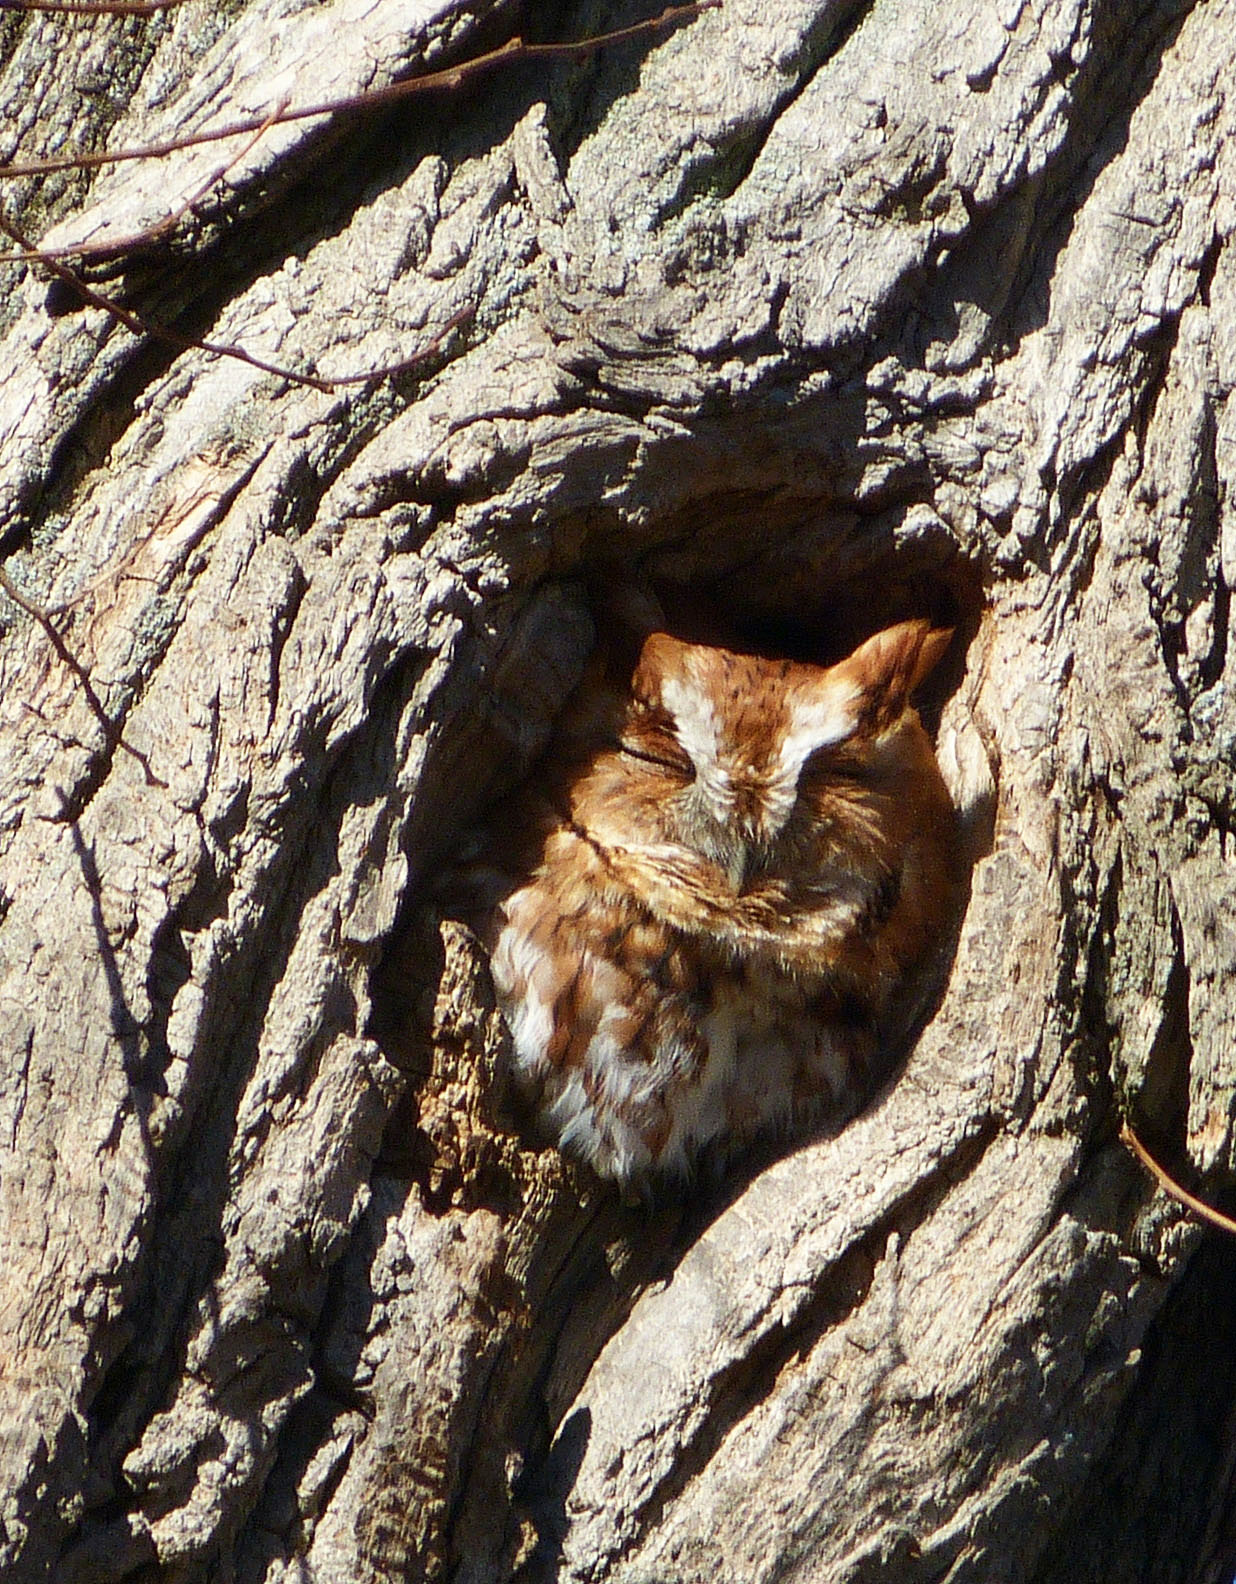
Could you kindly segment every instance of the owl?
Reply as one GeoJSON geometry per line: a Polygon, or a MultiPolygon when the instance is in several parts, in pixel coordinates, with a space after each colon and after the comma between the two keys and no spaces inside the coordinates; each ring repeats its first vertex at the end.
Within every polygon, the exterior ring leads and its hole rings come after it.
{"type": "Polygon", "coordinates": [[[807,1120],[839,1126],[873,1091],[880,1043],[911,974],[941,941],[951,907],[954,812],[927,734],[909,699],[949,646],[951,634],[916,619],[880,631],[832,667],[735,652],[653,632],[644,640],[628,687],[596,674],[569,705],[542,784],[507,806],[486,860],[495,898],[484,929],[498,1002],[511,1033],[515,1082],[542,1133],[627,1189],[660,1174],[684,1174],[705,1148],[733,1152],[755,1137],[807,1120]],[[523,844],[522,873],[493,857],[523,844]]]}

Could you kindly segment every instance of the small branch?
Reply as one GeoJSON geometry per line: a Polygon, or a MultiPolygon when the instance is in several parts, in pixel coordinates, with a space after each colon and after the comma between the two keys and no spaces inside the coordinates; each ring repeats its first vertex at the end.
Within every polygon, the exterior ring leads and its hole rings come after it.
{"type": "Polygon", "coordinates": [[[187,0],[0,0],[0,10],[88,16],[92,15],[151,16],[187,3],[187,0]]]}
{"type": "Polygon", "coordinates": [[[66,169],[88,169],[124,161],[161,157],[183,149],[300,120],[383,105],[433,90],[455,90],[475,77],[502,65],[580,59],[603,47],[668,28],[706,10],[718,8],[722,0],[695,0],[688,4],[670,6],[656,17],[580,41],[530,45],[517,35],[491,51],[454,66],[333,101],[283,110],[274,116],[257,117],[142,147],[90,155],[64,156],[0,166],[0,178],[35,176],[66,169]]]}
{"type": "Polygon", "coordinates": [[[132,251],[157,239],[173,229],[177,222],[196,207],[215,185],[223,181],[230,170],[242,160],[276,121],[278,116],[288,103],[286,97],[280,101],[241,149],[215,169],[190,195],[160,220],[138,232],[101,243],[50,249],[33,246],[18,253],[0,254],[0,263],[41,263],[51,266],[55,261],[71,257],[80,261],[98,256],[108,257],[132,251]]]}
{"type": "Polygon", "coordinates": [[[1121,1127],[1120,1139],[1151,1173],[1165,1192],[1202,1219],[1227,1232],[1236,1235],[1236,1220],[1227,1216],[1204,1203],[1175,1182],[1151,1155],[1126,1121],[1121,1127]]]}
{"type": "Polygon", "coordinates": [[[112,299],[88,286],[76,273],[57,258],[43,258],[12,222],[0,214],[0,229],[30,255],[42,263],[89,305],[105,312],[136,336],[147,335],[168,345],[178,352],[201,350],[220,356],[233,358],[259,370],[289,381],[325,392],[331,392],[331,383],[318,377],[293,371],[257,357],[235,343],[217,343],[184,336],[165,327],[147,322],[112,299]]]}
{"type": "Polygon", "coordinates": [[[122,749],[135,759],[143,770],[147,784],[165,788],[167,784],[152,772],[147,755],[130,745],[108,715],[85,668],[68,647],[48,613],[19,589],[4,569],[0,567],[0,588],[14,604],[35,620],[44,632],[56,654],[78,682],[89,707],[102,729],[110,752],[122,749]]]}
{"type": "Polygon", "coordinates": [[[441,348],[442,344],[451,333],[472,319],[475,313],[474,305],[468,304],[453,315],[431,339],[409,356],[392,363],[358,373],[342,375],[320,376],[323,383],[331,389],[341,386],[365,384],[372,380],[381,380],[412,370],[441,348]]]}
{"type": "MultiPolygon", "coordinates": [[[[42,250],[1,214],[0,229],[21,251],[0,257],[0,261],[42,265],[59,278],[83,302],[106,313],[135,336],[149,335],[179,352],[198,350],[239,361],[278,378],[328,393],[338,387],[383,379],[416,367],[436,350],[448,333],[470,317],[470,309],[455,314],[430,342],[406,358],[378,368],[329,378],[300,372],[259,358],[235,343],[220,343],[188,337],[143,319],[106,294],[89,286],[64,260],[122,254],[164,235],[275,124],[378,105],[431,89],[455,89],[476,75],[507,61],[527,62],[579,58],[601,47],[660,30],[720,4],[720,0],[695,0],[689,4],[669,6],[657,17],[574,43],[530,45],[517,36],[492,51],[459,65],[345,99],[293,110],[283,101],[264,116],[176,140],[110,154],[69,157],[0,167],[0,176],[32,175],[65,168],[90,168],[124,159],[152,158],[203,143],[248,133],[250,142],[166,216],[138,233],[101,243],[42,250]]],[[[27,5],[0,0],[0,9],[27,9],[27,5]]],[[[109,3],[84,9],[117,9],[109,3]]]]}
{"type": "Polygon", "coordinates": [[[234,359],[286,381],[329,393],[338,386],[364,384],[412,369],[436,351],[448,334],[471,317],[474,311],[470,305],[456,313],[429,342],[407,357],[390,364],[357,373],[327,377],[299,372],[257,357],[236,343],[223,343],[188,337],[144,319],[106,295],[92,288],[56,256],[39,254],[10,220],[0,214],[0,230],[23,248],[23,260],[41,262],[87,304],[105,312],[136,336],[147,335],[168,345],[178,352],[200,350],[216,356],[234,359]]]}
{"type": "MultiPolygon", "coordinates": [[[[236,343],[222,343],[187,337],[144,319],[88,285],[71,269],[56,259],[48,257],[46,265],[87,304],[107,313],[135,335],[147,335],[168,345],[178,352],[199,350],[215,356],[233,359],[290,382],[329,393],[339,386],[358,385],[387,378],[413,369],[439,349],[447,336],[473,317],[474,309],[470,304],[453,315],[431,340],[408,356],[393,363],[351,374],[324,376],[307,374],[258,358],[236,343]]],[[[0,229],[21,245],[26,245],[16,227],[0,214],[0,229]]]]}

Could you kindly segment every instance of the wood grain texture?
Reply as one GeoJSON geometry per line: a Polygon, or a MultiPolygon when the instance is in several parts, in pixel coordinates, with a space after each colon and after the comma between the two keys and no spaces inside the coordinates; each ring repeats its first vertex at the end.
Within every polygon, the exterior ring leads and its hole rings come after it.
{"type": "MultiPolygon", "coordinates": [[[[347,375],[430,349],[425,364],[392,380],[323,392],[227,359],[141,340],[17,265],[0,265],[0,542],[7,574],[50,612],[123,737],[108,736],[37,622],[0,600],[0,1569],[8,1579],[601,1581],[1230,1580],[1231,1400],[1232,1273],[1117,1144],[1121,1109],[1181,1179],[1221,1201],[1233,1170],[1233,684],[1236,271],[1232,253],[1234,4],[729,0],[686,24],[583,60],[509,70],[402,110],[271,131],[161,243],[88,270],[132,310],[304,372],[347,375]],[[586,582],[616,567],[699,593],[731,620],[787,622],[838,647],[908,613],[962,622],[966,665],[934,702],[940,755],[978,831],[994,783],[999,803],[939,1007],[893,1081],[853,1124],[698,1197],[630,1211],[553,1153],[526,1148],[505,1101],[502,1033],[474,942],[427,926],[421,905],[467,826],[533,764],[601,620],[586,582]]],[[[0,156],[128,144],[449,64],[520,29],[574,38],[657,10],[572,2],[534,16],[496,0],[258,0],[135,20],[0,16],[0,156]]],[[[6,214],[56,245],[130,235],[194,192],[226,156],[215,148],[0,189],[6,214]]]]}

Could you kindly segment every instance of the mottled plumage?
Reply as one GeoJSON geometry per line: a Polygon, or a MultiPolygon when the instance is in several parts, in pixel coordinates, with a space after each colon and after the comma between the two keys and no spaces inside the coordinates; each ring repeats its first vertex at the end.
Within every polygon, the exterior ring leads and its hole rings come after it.
{"type": "Polygon", "coordinates": [[[543,778],[505,807],[483,855],[495,901],[484,925],[498,998],[513,1038],[516,1082],[546,1132],[605,1176],[626,1182],[654,1171],[681,1171],[707,1145],[733,1146],[801,1116],[840,1124],[869,1094],[878,1035],[907,976],[941,936],[949,911],[953,811],[930,744],[909,697],[947,648],[950,634],[913,620],[880,632],[832,668],[739,654],[654,633],[645,640],[627,693],[596,677],[570,705],[543,778]],[[523,874],[506,857],[523,841],[523,874]]]}

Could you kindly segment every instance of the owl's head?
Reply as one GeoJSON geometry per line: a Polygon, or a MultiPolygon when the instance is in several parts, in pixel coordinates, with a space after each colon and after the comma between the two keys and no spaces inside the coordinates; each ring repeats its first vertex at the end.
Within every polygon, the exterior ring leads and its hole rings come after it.
{"type": "Polygon", "coordinates": [[[620,751],[635,791],[664,839],[680,843],[722,867],[735,891],[794,846],[806,821],[818,827],[829,787],[884,786],[900,767],[909,771],[931,748],[909,700],[948,648],[952,633],[918,620],[900,623],[869,638],[844,660],[830,667],[764,658],[686,642],[659,631],[646,638],[635,670],[620,751]]]}

